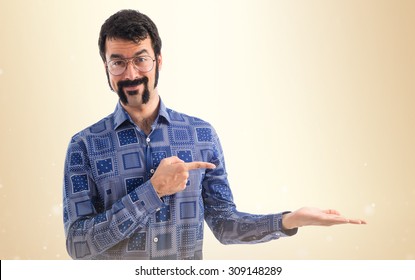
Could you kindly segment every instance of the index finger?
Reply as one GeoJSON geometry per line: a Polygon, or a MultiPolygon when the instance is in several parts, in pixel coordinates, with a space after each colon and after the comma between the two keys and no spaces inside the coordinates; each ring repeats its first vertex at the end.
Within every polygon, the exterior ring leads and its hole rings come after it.
{"type": "Polygon", "coordinates": [[[217,167],[213,164],[208,162],[194,161],[196,162],[191,162],[185,163],[186,166],[188,170],[201,169],[213,169],[217,167]]]}

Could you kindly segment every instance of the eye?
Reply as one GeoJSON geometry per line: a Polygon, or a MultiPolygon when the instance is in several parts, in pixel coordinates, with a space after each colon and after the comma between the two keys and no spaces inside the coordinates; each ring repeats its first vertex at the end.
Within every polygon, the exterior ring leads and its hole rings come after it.
{"type": "Polygon", "coordinates": [[[114,60],[110,62],[110,66],[113,67],[124,67],[125,65],[125,61],[121,60],[114,60]]]}
{"type": "Polygon", "coordinates": [[[146,63],[148,61],[148,57],[142,56],[138,57],[137,57],[134,59],[134,63],[137,64],[146,63]]]}

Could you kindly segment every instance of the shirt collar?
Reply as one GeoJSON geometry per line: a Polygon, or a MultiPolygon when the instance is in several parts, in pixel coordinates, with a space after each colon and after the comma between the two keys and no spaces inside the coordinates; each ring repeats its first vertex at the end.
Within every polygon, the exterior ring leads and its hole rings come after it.
{"type": "MultiPolygon", "coordinates": [[[[118,102],[114,112],[114,121],[113,125],[115,130],[125,122],[128,121],[131,123],[133,123],[132,119],[119,102],[118,102]]],[[[157,115],[156,121],[159,122],[163,120],[161,119],[165,119],[169,124],[171,121],[169,113],[168,115],[168,110],[163,102],[160,97],[160,103],[158,117],[157,115]]]]}
{"type": "MultiPolygon", "coordinates": [[[[167,108],[161,99],[160,97],[159,116],[163,117],[169,124],[171,122],[170,113],[169,115],[168,110],[167,108]]],[[[160,117],[159,120],[160,122],[160,117]]]]}

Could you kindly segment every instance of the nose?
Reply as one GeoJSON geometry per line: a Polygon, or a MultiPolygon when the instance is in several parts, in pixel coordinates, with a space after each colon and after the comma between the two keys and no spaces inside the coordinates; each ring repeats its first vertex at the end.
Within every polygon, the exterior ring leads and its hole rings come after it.
{"type": "Polygon", "coordinates": [[[139,71],[136,69],[135,68],[133,63],[131,62],[133,61],[128,61],[127,64],[126,69],[124,73],[124,77],[127,79],[131,80],[135,80],[135,79],[139,78],[139,71]]]}

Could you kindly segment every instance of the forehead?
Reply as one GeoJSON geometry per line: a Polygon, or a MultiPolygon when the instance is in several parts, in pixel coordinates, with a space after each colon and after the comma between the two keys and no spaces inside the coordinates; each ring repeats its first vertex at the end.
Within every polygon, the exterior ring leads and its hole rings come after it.
{"type": "Polygon", "coordinates": [[[123,57],[127,58],[135,56],[138,53],[145,54],[149,55],[153,57],[154,53],[151,42],[151,38],[147,37],[147,38],[138,42],[134,42],[134,41],[117,38],[107,38],[106,43],[106,56],[107,60],[113,57],[123,57]]]}

